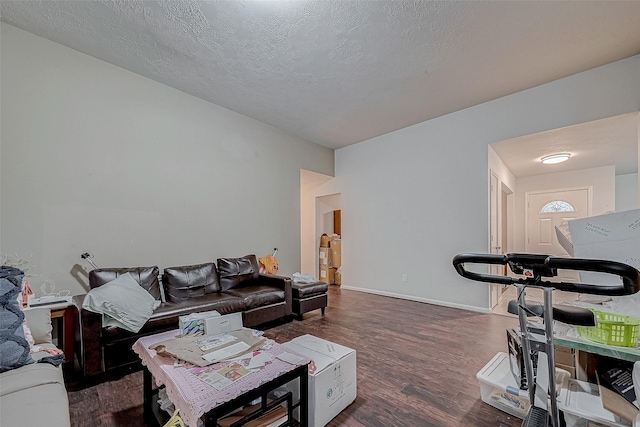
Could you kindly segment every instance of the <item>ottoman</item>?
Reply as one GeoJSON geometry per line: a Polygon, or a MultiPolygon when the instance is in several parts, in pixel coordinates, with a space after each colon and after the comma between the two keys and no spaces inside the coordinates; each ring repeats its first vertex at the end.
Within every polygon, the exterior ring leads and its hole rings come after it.
{"type": "Polygon", "coordinates": [[[302,320],[303,314],[320,308],[323,316],[328,302],[327,294],[328,284],[323,282],[305,283],[292,282],[292,312],[297,316],[298,320],[302,320]]]}

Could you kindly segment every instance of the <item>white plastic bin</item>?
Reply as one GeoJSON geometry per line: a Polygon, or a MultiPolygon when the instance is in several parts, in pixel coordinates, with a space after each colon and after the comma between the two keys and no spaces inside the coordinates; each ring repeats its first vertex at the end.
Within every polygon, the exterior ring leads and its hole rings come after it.
{"type": "Polygon", "coordinates": [[[477,374],[477,379],[480,381],[481,397],[483,401],[513,416],[524,419],[528,412],[530,405],[528,391],[519,389],[513,376],[510,370],[508,356],[505,352],[499,352],[477,374]]]}
{"type": "MultiPolygon", "coordinates": [[[[483,401],[505,412],[522,419],[526,418],[530,405],[528,390],[520,390],[510,369],[508,354],[499,351],[482,370],[478,372],[477,377],[480,382],[481,392],[481,397],[483,401]]],[[[571,375],[568,371],[562,369],[556,368],[556,385],[557,395],[562,387],[565,387],[571,375]]]]}

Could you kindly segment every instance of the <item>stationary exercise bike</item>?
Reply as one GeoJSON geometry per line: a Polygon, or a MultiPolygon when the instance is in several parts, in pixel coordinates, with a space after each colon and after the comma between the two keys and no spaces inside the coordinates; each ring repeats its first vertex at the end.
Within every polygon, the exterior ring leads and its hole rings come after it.
{"type": "Polygon", "coordinates": [[[596,326],[597,322],[593,313],[585,308],[569,306],[552,306],[552,293],[554,289],[571,292],[615,296],[634,294],[640,290],[640,272],[629,265],[613,261],[573,258],[563,258],[534,254],[511,253],[505,255],[468,253],[456,255],[453,259],[454,268],[462,276],[476,281],[516,286],[518,299],[509,302],[508,312],[518,315],[519,320],[521,344],[525,358],[525,369],[531,407],[523,422],[522,427],[561,427],[556,395],[555,361],[553,335],[553,320],[575,325],[588,326],[596,326]],[[558,269],[598,272],[620,276],[622,283],[617,285],[601,285],[581,283],[551,282],[542,280],[543,277],[556,277],[558,269]],[[472,272],[465,269],[465,263],[508,265],[512,272],[523,277],[502,276],[472,272]],[[530,304],[526,300],[526,288],[538,288],[543,290],[543,303],[530,304]],[[529,321],[528,316],[542,318],[542,323],[529,321]],[[533,361],[537,359],[536,370],[533,361]]]}

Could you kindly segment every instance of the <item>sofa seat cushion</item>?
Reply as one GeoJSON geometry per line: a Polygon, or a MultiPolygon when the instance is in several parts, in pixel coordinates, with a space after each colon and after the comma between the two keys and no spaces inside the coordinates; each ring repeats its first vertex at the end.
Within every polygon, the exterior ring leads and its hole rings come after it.
{"type": "Polygon", "coordinates": [[[36,363],[3,373],[0,377],[0,426],[70,426],[69,404],[61,367],[56,367],[47,363],[36,363]]]}
{"type": "Polygon", "coordinates": [[[173,303],[168,302],[160,305],[154,312],[150,321],[155,321],[162,318],[180,316],[198,312],[214,310],[218,311],[221,315],[231,313],[244,311],[246,308],[246,302],[240,297],[222,293],[204,295],[204,296],[192,299],[188,301],[173,303]]]}
{"type": "Polygon", "coordinates": [[[108,327],[103,329],[104,338],[108,341],[113,341],[133,337],[137,337],[159,332],[165,330],[176,329],[178,325],[179,316],[187,315],[192,313],[206,311],[214,310],[218,311],[221,315],[236,312],[243,312],[246,308],[246,304],[243,298],[237,296],[222,294],[210,294],[188,301],[176,303],[170,302],[162,303],[154,312],[149,320],[137,334],[132,333],[122,329],[113,327],[108,327]]]}
{"type": "Polygon", "coordinates": [[[269,286],[254,285],[252,286],[245,286],[228,290],[223,293],[243,298],[248,310],[259,307],[281,302],[285,302],[285,292],[281,289],[276,288],[269,286]]]}

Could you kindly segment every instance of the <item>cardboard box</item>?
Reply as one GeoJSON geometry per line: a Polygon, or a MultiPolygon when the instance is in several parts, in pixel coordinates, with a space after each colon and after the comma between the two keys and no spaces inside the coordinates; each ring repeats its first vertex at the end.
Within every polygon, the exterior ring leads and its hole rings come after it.
{"type": "Polygon", "coordinates": [[[320,266],[319,271],[319,280],[322,282],[329,284],[333,284],[335,281],[335,269],[324,266],[320,266]]]}
{"type": "Polygon", "coordinates": [[[561,369],[569,373],[570,378],[575,379],[576,377],[576,370],[575,366],[569,365],[565,365],[557,363],[555,364],[556,368],[561,369]]]}
{"type": "Polygon", "coordinates": [[[341,240],[337,239],[330,242],[330,258],[331,266],[338,269],[341,265],[341,240]]]}
{"type": "Polygon", "coordinates": [[[560,346],[554,346],[555,354],[555,360],[556,366],[561,365],[564,370],[567,366],[575,369],[574,349],[568,347],[560,346]]]}
{"type": "Polygon", "coordinates": [[[179,328],[181,332],[181,336],[197,336],[205,334],[205,320],[221,316],[217,311],[214,310],[205,312],[195,313],[179,317],[179,328]]]}
{"type": "Polygon", "coordinates": [[[340,239],[340,235],[332,233],[332,234],[323,233],[320,238],[320,247],[324,247],[326,248],[330,247],[330,245],[331,241],[340,239]]]}
{"type": "Polygon", "coordinates": [[[354,350],[311,335],[304,335],[282,345],[287,349],[311,359],[316,367],[315,371],[309,373],[308,389],[309,401],[309,427],[323,427],[355,400],[357,393],[356,364],[356,354],[354,350]]]}
{"type": "Polygon", "coordinates": [[[242,313],[238,312],[221,316],[209,318],[205,320],[205,335],[214,335],[226,332],[230,332],[239,330],[243,328],[242,313]]]}
{"type": "Polygon", "coordinates": [[[330,248],[325,248],[321,247],[320,249],[319,247],[319,265],[321,266],[325,266],[329,267],[331,263],[331,255],[330,248]]]}
{"type": "MultiPolygon", "coordinates": [[[[571,240],[575,257],[600,259],[616,261],[631,265],[640,270],[640,209],[626,211],[572,220],[568,222],[571,240]]],[[[595,272],[584,272],[580,271],[580,278],[582,282],[598,284],[620,284],[620,279],[614,275],[595,272]]]]}

